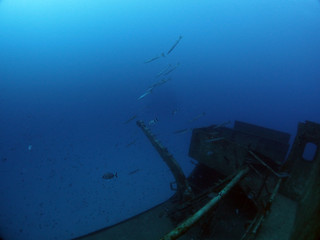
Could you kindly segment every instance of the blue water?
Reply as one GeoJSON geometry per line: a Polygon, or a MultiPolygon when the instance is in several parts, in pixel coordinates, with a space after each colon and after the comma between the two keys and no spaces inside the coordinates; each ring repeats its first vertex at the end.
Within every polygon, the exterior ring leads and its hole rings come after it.
{"type": "Polygon", "coordinates": [[[231,121],[239,120],[295,134],[298,122],[307,120],[320,122],[320,2],[315,0],[271,0],[159,1],[124,1],[0,0],[0,228],[1,238],[12,240],[57,239],[70,239],[116,223],[151,207],[169,198],[173,193],[168,186],[173,179],[168,169],[136,124],[136,120],[150,121],[158,119],[152,130],[178,161],[187,175],[193,167],[187,154],[192,131],[180,135],[171,133],[178,129],[199,127],[231,121]],[[137,99],[151,86],[163,78],[154,77],[169,64],[173,65],[181,64],[168,75],[171,79],[140,100],[137,99]],[[101,179],[105,172],[117,173],[118,177],[110,180],[101,179]],[[170,54],[166,54],[180,36],[184,36],[170,54]],[[158,56],[164,52],[166,56],[144,64],[149,59],[158,56]],[[126,124],[123,123],[135,115],[136,119],[126,124]],[[128,174],[137,169],[135,174],[128,174]]]}

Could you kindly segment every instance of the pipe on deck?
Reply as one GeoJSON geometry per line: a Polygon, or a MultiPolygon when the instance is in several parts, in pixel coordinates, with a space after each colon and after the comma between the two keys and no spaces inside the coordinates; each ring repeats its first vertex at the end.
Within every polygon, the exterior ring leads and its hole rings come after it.
{"type": "Polygon", "coordinates": [[[246,168],[241,169],[224,188],[219,192],[217,196],[212,199],[204,206],[193,215],[183,222],[177,227],[173,230],[160,239],[163,240],[172,240],[176,239],[181,236],[186,232],[213,208],[230,190],[249,172],[249,167],[244,167],[246,168]]]}

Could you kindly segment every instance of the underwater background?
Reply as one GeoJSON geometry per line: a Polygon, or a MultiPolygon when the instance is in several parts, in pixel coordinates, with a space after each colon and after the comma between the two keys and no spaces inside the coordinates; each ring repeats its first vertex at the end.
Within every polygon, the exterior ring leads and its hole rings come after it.
{"type": "Polygon", "coordinates": [[[224,123],[240,120],[290,133],[294,137],[298,122],[308,120],[320,123],[320,2],[315,0],[255,0],[151,1],[140,0],[124,1],[0,0],[0,236],[4,239],[16,240],[53,239],[71,239],[114,224],[133,216],[168,199],[174,193],[169,186],[174,179],[164,162],[135,123],[138,119],[145,122],[174,156],[188,175],[194,167],[188,155],[188,151],[192,128],[224,123]],[[103,179],[104,174],[109,174],[111,179],[103,179]]]}

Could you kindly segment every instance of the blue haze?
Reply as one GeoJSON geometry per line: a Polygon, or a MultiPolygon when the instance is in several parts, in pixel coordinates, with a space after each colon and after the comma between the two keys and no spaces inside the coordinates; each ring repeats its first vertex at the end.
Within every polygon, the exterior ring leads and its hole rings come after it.
{"type": "Polygon", "coordinates": [[[143,211],[169,198],[173,193],[168,186],[173,178],[165,165],[141,131],[135,124],[135,120],[143,120],[147,123],[156,117],[159,121],[151,129],[176,158],[187,175],[193,167],[187,154],[192,131],[178,135],[171,133],[178,129],[199,127],[228,121],[241,120],[295,134],[298,121],[308,120],[320,122],[320,3],[315,0],[270,1],[236,0],[196,1],[113,1],[52,1],[0,0],[0,217],[0,235],[5,239],[15,240],[54,239],[70,239],[116,223],[143,211]],[[169,63],[173,65],[179,62],[180,66],[170,74],[171,80],[157,88],[143,99],[136,99],[158,80],[154,76],[169,63]],[[147,64],[143,62],[169,50],[181,34],[183,39],[170,54],[147,64]],[[118,177],[110,180],[101,179],[105,172],[117,172],[118,177]],[[123,123],[134,115],[138,116],[133,122],[123,123]],[[204,112],[206,114],[195,121],[190,121],[204,112]],[[134,174],[127,174],[136,169],[140,170],[134,174]]]}

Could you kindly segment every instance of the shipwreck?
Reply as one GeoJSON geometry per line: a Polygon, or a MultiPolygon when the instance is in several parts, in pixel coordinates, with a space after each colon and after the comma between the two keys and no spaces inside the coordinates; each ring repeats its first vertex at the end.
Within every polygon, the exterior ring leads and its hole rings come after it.
{"type": "Polygon", "coordinates": [[[136,121],[138,125],[165,162],[175,178],[170,187],[176,192],[172,198],[153,208],[132,218],[118,224],[87,235],[77,239],[89,240],[106,239],[158,239],[164,240],[173,239],[224,239],[244,240],[253,239],[260,240],[264,239],[299,240],[303,239],[314,240],[320,240],[320,124],[308,121],[299,123],[291,149],[289,143],[290,134],[239,121],[235,121],[234,128],[227,128],[223,124],[193,129],[188,155],[196,161],[196,166],[190,176],[186,177],[174,157],[142,121],[136,121]],[[304,159],[304,151],[309,143],[316,147],[312,159],[304,159]]]}

